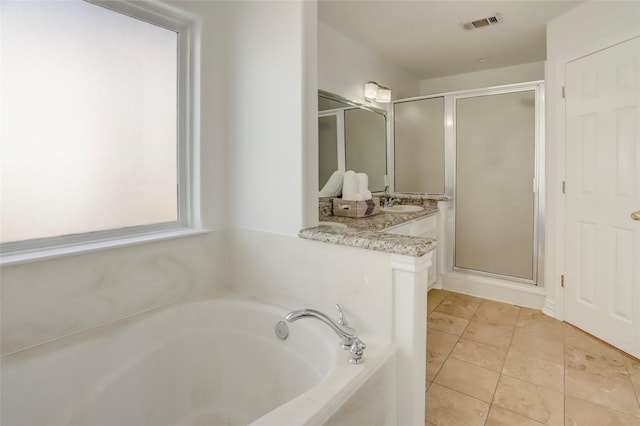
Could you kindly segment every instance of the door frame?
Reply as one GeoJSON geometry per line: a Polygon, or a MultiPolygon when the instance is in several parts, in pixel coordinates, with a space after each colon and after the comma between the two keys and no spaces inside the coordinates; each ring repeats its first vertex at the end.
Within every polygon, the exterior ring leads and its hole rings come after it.
{"type": "MultiPolygon", "coordinates": [[[[546,231],[547,240],[553,247],[547,246],[547,255],[545,259],[547,270],[545,277],[545,304],[542,311],[546,314],[560,320],[564,320],[564,309],[565,301],[561,278],[565,272],[565,205],[562,186],[566,178],[566,103],[561,91],[566,85],[566,64],[640,36],[640,27],[637,26],[613,35],[607,36],[559,56],[554,68],[548,70],[549,74],[554,71],[558,88],[548,84],[546,89],[553,89],[553,93],[547,93],[547,99],[557,105],[555,137],[546,139],[557,142],[555,148],[547,150],[555,157],[552,161],[548,158],[548,164],[556,164],[555,170],[547,173],[547,193],[551,199],[546,231]],[[552,210],[552,205],[556,206],[554,214],[552,210]]],[[[554,111],[549,107],[547,111],[554,111]]]]}

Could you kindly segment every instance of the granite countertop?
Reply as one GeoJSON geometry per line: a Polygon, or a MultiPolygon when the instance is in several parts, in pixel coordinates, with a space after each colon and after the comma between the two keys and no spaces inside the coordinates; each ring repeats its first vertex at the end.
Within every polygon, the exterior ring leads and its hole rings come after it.
{"type": "Polygon", "coordinates": [[[332,198],[319,199],[319,222],[331,222],[346,225],[348,228],[322,225],[301,230],[298,234],[300,238],[385,252],[420,257],[433,250],[437,244],[435,240],[431,238],[398,235],[379,232],[387,228],[435,214],[438,210],[436,201],[444,201],[449,199],[446,195],[439,196],[411,194],[391,194],[392,197],[401,199],[401,205],[419,205],[425,209],[419,212],[399,213],[393,213],[381,212],[376,215],[363,218],[355,218],[336,216],[331,213],[332,198]]]}
{"type": "Polygon", "coordinates": [[[422,256],[433,250],[436,246],[436,241],[431,238],[406,236],[391,234],[375,231],[370,231],[321,225],[321,226],[301,230],[298,234],[300,238],[347,246],[362,248],[372,250],[418,257],[422,256]]]}
{"type": "MultiPolygon", "coordinates": [[[[389,213],[381,211],[380,213],[372,216],[360,218],[355,218],[331,215],[320,215],[319,222],[331,222],[343,224],[350,228],[360,230],[380,231],[393,226],[434,214],[438,211],[436,203],[425,203],[424,205],[420,204],[425,209],[418,212],[396,213],[389,213]]],[[[417,203],[411,203],[413,205],[417,203]]]]}

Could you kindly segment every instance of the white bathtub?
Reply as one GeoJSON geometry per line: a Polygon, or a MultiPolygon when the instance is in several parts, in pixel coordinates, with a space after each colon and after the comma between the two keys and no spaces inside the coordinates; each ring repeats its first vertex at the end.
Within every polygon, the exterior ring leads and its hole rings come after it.
{"type": "Polygon", "coordinates": [[[349,352],[338,348],[339,339],[329,327],[311,318],[288,324],[291,334],[284,342],[275,336],[274,326],[289,310],[246,296],[227,294],[213,298],[204,298],[159,309],[89,331],[2,357],[1,424],[8,426],[73,425],[99,426],[226,425],[284,426],[293,425],[320,425],[326,423],[362,385],[393,356],[395,348],[387,342],[361,335],[367,346],[364,365],[348,364],[349,352]]]}

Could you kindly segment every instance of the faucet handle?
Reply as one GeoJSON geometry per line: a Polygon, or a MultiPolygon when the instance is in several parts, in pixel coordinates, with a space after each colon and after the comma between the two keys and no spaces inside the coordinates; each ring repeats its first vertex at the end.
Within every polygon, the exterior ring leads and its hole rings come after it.
{"type": "Polygon", "coordinates": [[[344,316],[344,314],[339,304],[336,304],[335,306],[338,312],[339,317],[338,320],[338,324],[343,326],[347,326],[349,325],[348,322],[344,316]]]}
{"type": "Polygon", "coordinates": [[[358,338],[357,337],[349,350],[350,350],[351,355],[348,361],[353,364],[359,364],[363,362],[363,353],[366,346],[363,341],[358,338]]]}

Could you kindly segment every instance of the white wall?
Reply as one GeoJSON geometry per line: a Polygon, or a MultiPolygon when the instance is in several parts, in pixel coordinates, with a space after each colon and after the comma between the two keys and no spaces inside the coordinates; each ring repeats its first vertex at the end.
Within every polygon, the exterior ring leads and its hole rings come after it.
{"type": "MultiPolygon", "coordinates": [[[[307,151],[317,159],[317,141],[307,126],[313,126],[306,117],[315,115],[314,110],[310,110],[307,74],[312,56],[306,51],[313,48],[315,42],[313,21],[309,22],[312,9],[302,2],[231,2],[226,4],[227,16],[225,40],[231,53],[228,58],[229,158],[229,196],[230,226],[235,227],[295,235],[306,221],[304,207],[310,176],[305,176],[305,165],[307,151]]],[[[315,73],[310,72],[311,84],[315,73]]]]}
{"type": "Polygon", "coordinates": [[[317,14],[315,2],[299,2],[232,2],[225,4],[228,14],[225,39],[229,46],[229,120],[230,230],[228,235],[229,283],[232,288],[291,307],[312,307],[324,311],[333,316],[335,303],[343,304],[353,323],[363,332],[391,338],[391,254],[304,240],[295,235],[310,220],[317,220],[317,67],[317,14]]]}
{"type": "Polygon", "coordinates": [[[309,307],[320,310],[336,318],[335,303],[341,304],[350,323],[364,334],[375,335],[381,338],[391,339],[392,328],[392,285],[391,254],[300,239],[295,236],[283,235],[247,230],[235,230],[230,233],[229,240],[230,275],[229,280],[232,288],[296,309],[309,307]]]}
{"type": "Polygon", "coordinates": [[[557,18],[547,25],[546,110],[546,228],[545,279],[547,296],[545,304],[545,312],[562,320],[564,314],[560,278],[562,273],[563,243],[561,183],[564,177],[564,142],[563,138],[564,102],[561,95],[564,82],[564,71],[565,63],[617,42],[631,34],[640,34],[640,2],[632,1],[591,1],[581,5],[557,18]]]}
{"type": "Polygon", "coordinates": [[[423,96],[465,90],[498,86],[502,85],[533,81],[544,80],[545,76],[545,72],[544,61],[523,64],[468,73],[423,80],[419,81],[419,95],[423,96]]]}
{"type": "MultiPolygon", "coordinates": [[[[391,88],[393,100],[416,96],[418,92],[418,81],[413,75],[398,67],[372,51],[328,26],[320,22],[318,26],[318,88],[364,104],[364,84],[371,80],[391,88]]],[[[386,104],[376,104],[381,108],[386,108],[386,104]]]]}
{"type": "Polygon", "coordinates": [[[121,248],[2,268],[0,272],[2,281],[1,317],[2,349],[3,354],[71,334],[169,303],[204,293],[226,285],[226,209],[220,208],[226,196],[226,165],[224,148],[226,99],[224,59],[224,34],[221,30],[224,19],[220,5],[215,2],[178,2],[181,9],[190,9],[201,17],[202,33],[199,43],[202,49],[200,74],[203,78],[198,97],[202,107],[202,126],[198,134],[201,140],[201,163],[196,166],[202,177],[201,197],[203,209],[202,223],[214,231],[208,234],[121,248]]]}

